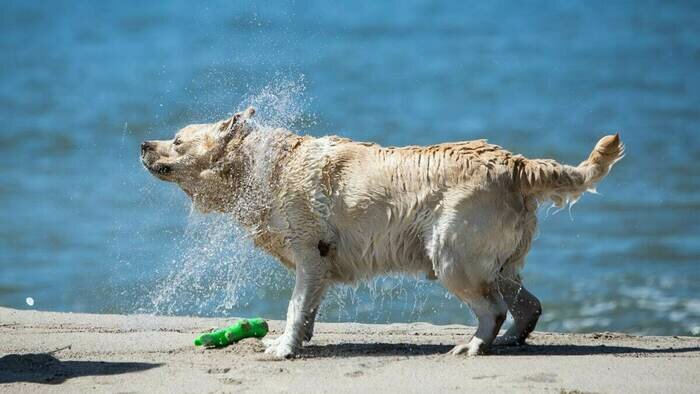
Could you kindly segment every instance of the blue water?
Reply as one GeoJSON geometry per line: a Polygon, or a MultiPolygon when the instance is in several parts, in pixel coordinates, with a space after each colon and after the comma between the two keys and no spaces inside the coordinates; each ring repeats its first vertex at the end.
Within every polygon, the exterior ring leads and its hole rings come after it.
{"type": "MultiPolygon", "coordinates": [[[[334,134],[391,145],[420,144],[484,138],[526,156],[553,158],[570,164],[583,160],[599,136],[618,130],[628,146],[627,155],[599,187],[602,196],[586,195],[570,212],[541,217],[540,229],[524,273],[529,288],[542,299],[545,312],[538,329],[561,331],[615,330],[636,333],[700,335],[700,147],[700,3],[679,1],[522,3],[518,2],[353,2],[345,5],[322,2],[215,2],[201,5],[190,2],[42,2],[4,1],[0,18],[0,306],[82,312],[143,312],[210,315],[261,315],[283,319],[292,283],[290,274],[250,246],[226,218],[193,214],[185,197],[171,185],[160,183],[140,168],[137,145],[144,139],[169,136],[186,123],[213,121],[253,101],[264,106],[260,115],[300,132],[315,135],[334,134]]],[[[470,312],[435,283],[405,278],[386,278],[358,287],[333,290],[322,309],[323,321],[428,321],[436,323],[474,323],[470,312]]]]}

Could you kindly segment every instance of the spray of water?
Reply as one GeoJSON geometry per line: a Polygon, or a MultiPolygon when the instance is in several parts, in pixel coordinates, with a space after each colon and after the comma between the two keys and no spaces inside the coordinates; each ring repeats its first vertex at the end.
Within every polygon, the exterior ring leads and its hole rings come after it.
{"type": "Polygon", "coordinates": [[[306,110],[310,103],[310,100],[306,94],[306,87],[304,75],[295,80],[291,80],[280,77],[276,78],[273,82],[267,85],[260,90],[249,93],[247,98],[243,100],[239,110],[251,105],[257,109],[255,120],[262,126],[270,129],[279,128],[286,128],[294,130],[301,123],[307,127],[314,125],[313,116],[305,116],[306,110]]]}
{"type": "MultiPolygon", "coordinates": [[[[276,262],[254,247],[249,234],[241,228],[231,215],[221,214],[201,214],[191,208],[185,232],[176,242],[178,249],[177,257],[169,262],[167,272],[155,286],[141,310],[164,314],[227,314],[237,310],[259,310],[265,308],[250,306],[251,300],[265,297],[258,292],[269,290],[273,292],[283,291],[290,287],[291,277],[276,262]]],[[[240,201],[234,209],[243,212],[249,217],[262,210],[269,201],[269,162],[275,157],[278,128],[288,128],[302,117],[307,101],[304,95],[305,89],[303,77],[295,81],[279,79],[261,89],[255,94],[250,94],[241,102],[236,111],[251,105],[257,108],[256,121],[259,127],[247,138],[257,138],[259,151],[251,152],[256,160],[243,182],[247,198],[240,201]]]]}
{"type": "Polygon", "coordinates": [[[190,216],[183,239],[182,255],[170,262],[171,271],[157,287],[151,296],[151,306],[155,312],[174,315],[192,313],[202,315],[230,313],[232,310],[249,307],[250,300],[257,299],[257,290],[285,284],[285,273],[269,258],[255,248],[247,235],[232,218],[225,215],[202,215],[193,212],[190,216]]]}

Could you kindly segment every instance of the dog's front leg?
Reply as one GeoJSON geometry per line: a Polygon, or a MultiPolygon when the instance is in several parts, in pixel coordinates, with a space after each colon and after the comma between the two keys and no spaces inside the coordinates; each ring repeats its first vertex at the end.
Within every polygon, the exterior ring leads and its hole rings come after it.
{"type": "Polygon", "coordinates": [[[310,341],[312,339],[314,330],[315,320],[318,314],[318,309],[320,308],[315,308],[312,312],[311,316],[307,319],[303,341],[306,342],[310,341]]]}
{"type": "Polygon", "coordinates": [[[288,308],[286,325],[284,333],[278,338],[269,342],[266,352],[280,358],[287,358],[293,356],[300,347],[305,336],[313,324],[315,314],[320,305],[326,286],[322,266],[316,257],[302,262],[296,262],[296,278],[294,290],[288,308]]]}

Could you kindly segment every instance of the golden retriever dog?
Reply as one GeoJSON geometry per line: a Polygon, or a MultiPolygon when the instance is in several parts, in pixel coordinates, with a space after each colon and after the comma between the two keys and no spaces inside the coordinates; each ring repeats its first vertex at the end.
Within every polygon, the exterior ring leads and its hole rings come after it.
{"type": "Polygon", "coordinates": [[[489,351],[509,311],[514,323],[495,343],[507,345],[522,344],[535,327],[541,312],[540,301],[523,287],[520,275],[536,228],[536,212],[539,203],[550,201],[560,208],[575,201],[585,192],[593,189],[608,173],[614,163],[623,157],[624,147],[618,135],[603,136],[586,159],[577,166],[564,165],[552,160],[528,159],[482,140],[425,146],[387,147],[331,136],[320,138],[301,136],[287,130],[265,128],[253,120],[253,107],[217,123],[190,125],[180,130],[172,140],[146,141],[141,146],[141,162],[156,178],[175,183],[189,196],[198,210],[230,213],[247,229],[256,244],[295,272],[295,286],[289,303],[284,334],[266,342],[266,352],[280,358],[293,356],[312,335],[314,322],[325,291],[334,283],[351,283],[388,273],[424,274],[438,281],[473,310],[479,325],[472,339],[456,345],[449,353],[475,355],[489,351]]]}

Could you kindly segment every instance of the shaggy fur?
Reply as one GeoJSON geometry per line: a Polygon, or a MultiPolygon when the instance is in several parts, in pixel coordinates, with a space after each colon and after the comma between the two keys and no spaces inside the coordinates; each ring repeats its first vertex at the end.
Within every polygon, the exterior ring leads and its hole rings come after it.
{"type": "Polygon", "coordinates": [[[267,352],[279,357],[292,356],[313,333],[314,320],[325,290],[335,282],[349,283],[392,272],[423,274],[435,279],[472,308],[479,322],[475,335],[466,343],[458,344],[450,353],[475,355],[488,351],[509,311],[515,322],[498,341],[502,344],[522,344],[536,324],[541,311],[539,300],[522,286],[520,274],[536,228],[537,204],[548,199],[560,207],[576,201],[586,190],[592,190],[625,151],[618,134],[601,138],[586,161],[574,167],[547,160],[530,160],[482,140],[420,147],[387,148],[337,137],[310,138],[281,129],[264,129],[251,120],[255,111],[251,108],[214,124],[188,125],[172,140],[143,142],[142,164],[158,178],[177,183],[201,211],[230,212],[246,227],[257,244],[295,272],[296,282],[288,310],[285,334],[267,344],[267,352]]]}

